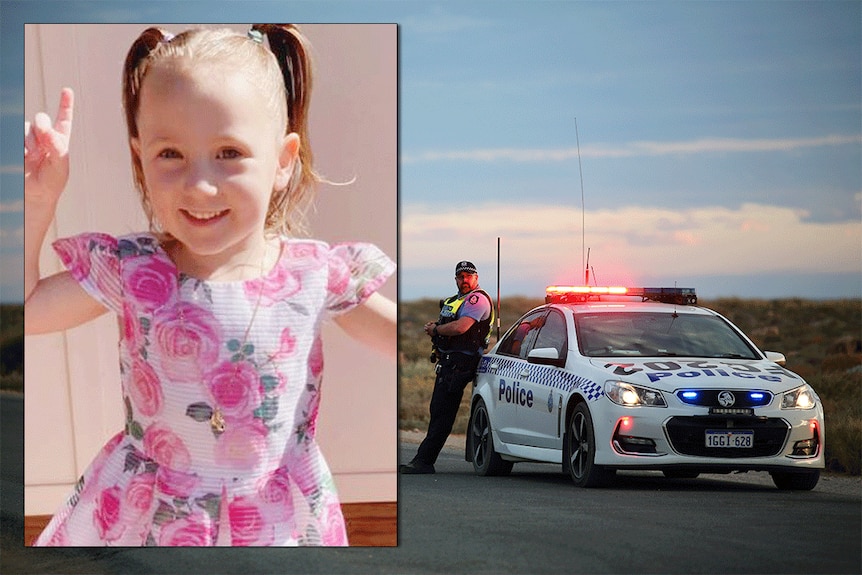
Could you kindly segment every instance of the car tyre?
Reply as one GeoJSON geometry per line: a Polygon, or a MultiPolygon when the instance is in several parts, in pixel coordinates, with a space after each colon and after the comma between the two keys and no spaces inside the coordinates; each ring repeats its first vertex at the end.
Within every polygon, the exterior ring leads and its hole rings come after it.
{"type": "Polygon", "coordinates": [[[507,475],[512,469],[514,463],[503,459],[495,450],[488,411],[484,402],[480,397],[475,404],[470,418],[469,429],[470,434],[469,438],[473,467],[476,474],[482,476],[492,476],[507,475]]]}
{"type": "Polygon", "coordinates": [[[804,491],[811,490],[816,486],[819,480],[820,470],[813,470],[804,472],[771,472],[770,474],[776,487],[781,490],[800,490],[804,491]]]}
{"type": "Polygon", "coordinates": [[[566,434],[564,440],[563,465],[577,487],[598,487],[605,483],[614,475],[614,471],[595,464],[596,440],[592,418],[586,403],[580,403],[574,409],[572,415],[568,421],[566,434]]]}

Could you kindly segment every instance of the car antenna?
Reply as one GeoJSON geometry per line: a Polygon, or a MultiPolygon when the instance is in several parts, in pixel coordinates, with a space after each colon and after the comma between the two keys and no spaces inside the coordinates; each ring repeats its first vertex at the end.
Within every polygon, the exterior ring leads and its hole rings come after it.
{"type": "Polygon", "coordinates": [[[581,195],[582,229],[582,265],[584,269],[584,286],[590,286],[590,268],[589,261],[590,249],[585,247],[585,199],[581,158],[579,142],[579,133],[577,123],[577,117],[574,118],[575,124],[576,138],[581,195]],[[586,251],[586,258],[584,261],[584,254],[586,251]]]}
{"type": "Polygon", "coordinates": [[[501,318],[500,317],[500,243],[501,239],[498,235],[497,242],[497,290],[496,331],[496,335],[497,341],[499,341],[500,335],[501,318]]]}
{"type": "Polygon", "coordinates": [[[574,121],[575,125],[579,172],[581,193],[582,213],[582,266],[584,266],[585,272],[585,280],[584,285],[589,286],[589,252],[587,249],[586,263],[584,259],[585,241],[585,206],[584,191],[583,178],[579,140],[579,135],[577,123],[577,119],[575,116],[574,121]]]}

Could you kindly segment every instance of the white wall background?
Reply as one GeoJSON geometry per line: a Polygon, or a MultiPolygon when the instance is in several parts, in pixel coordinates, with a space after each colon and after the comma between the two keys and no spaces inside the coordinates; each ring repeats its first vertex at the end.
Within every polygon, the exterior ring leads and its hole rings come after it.
{"type": "MultiPolygon", "coordinates": [[[[310,135],[318,171],[334,182],[356,179],[352,186],[321,186],[315,212],[311,214],[311,236],[326,241],[368,241],[376,244],[395,260],[397,253],[397,27],[393,25],[306,25],[301,28],[314,46],[316,76],[311,106],[310,135]]],[[[29,120],[39,110],[55,115],[61,87],[70,85],[77,93],[71,152],[71,176],[41,258],[43,276],[62,269],[49,245],[53,239],[91,230],[119,234],[148,228],[132,184],[121,98],[121,72],[126,50],[146,25],[63,25],[27,25],[25,36],[25,115],[29,120]]],[[[110,313],[93,322],[61,333],[26,338],[25,375],[25,515],[54,513],[105,441],[124,426],[117,354],[116,319],[110,313]]],[[[397,424],[396,363],[356,346],[333,324],[324,330],[326,362],[318,437],[334,474],[343,502],[395,501],[397,497],[397,424]]],[[[397,283],[393,276],[381,290],[384,296],[397,300],[397,283]]],[[[187,25],[158,25],[176,34],[187,25]]],[[[229,26],[245,32],[248,25],[229,26]]]]}

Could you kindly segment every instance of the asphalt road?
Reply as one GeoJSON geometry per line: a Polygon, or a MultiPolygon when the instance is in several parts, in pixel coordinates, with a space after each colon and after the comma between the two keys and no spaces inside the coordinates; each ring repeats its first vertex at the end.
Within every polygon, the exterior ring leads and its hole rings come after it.
{"type": "MultiPolygon", "coordinates": [[[[412,551],[419,547],[446,550],[436,556],[431,550],[421,556],[442,572],[538,573],[862,573],[862,492],[858,478],[823,478],[813,492],[783,492],[775,489],[768,474],[706,475],[694,480],[669,480],[654,472],[621,472],[612,486],[600,489],[578,489],[553,465],[517,463],[509,477],[476,477],[460,452],[448,451],[438,463],[436,475],[401,477],[400,490],[401,544],[412,551]]],[[[402,446],[402,460],[408,460],[416,450],[402,446]]],[[[426,564],[420,562],[410,565],[434,573],[426,564]]]]}
{"type": "MultiPolygon", "coordinates": [[[[824,478],[813,492],[795,493],[777,491],[763,474],[670,481],[656,474],[623,474],[612,488],[579,491],[553,466],[518,464],[509,478],[477,478],[459,449],[445,448],[434,475],[401,477],[399,496],[399,544],[398,548],[308,549],[40,549],[23,548],[22,476],[23,420],[21,400],[0,397],[2,436],[2,549],[0,567],[2,573],[90,573],[94,574],[177,573],[245,573],[844,573],[862,573],[862,495],[859,478],[824,478]]],[[[410,459],[417,446],[404,443],[401,450],[402,461],[410,459]]]]}

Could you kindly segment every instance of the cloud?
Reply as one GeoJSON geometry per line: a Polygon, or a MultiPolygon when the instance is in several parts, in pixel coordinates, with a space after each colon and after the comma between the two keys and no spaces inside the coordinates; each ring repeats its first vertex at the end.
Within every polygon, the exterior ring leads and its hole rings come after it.
{"type": "MultiPolygon", "coordinates": [[[[857,144],[862,144],[862,136],[834,134],[820,137],[775,139],[704,138],[687,141],[666,142],[654,141],[639,141],[617,146],[585,146],[581,151],[581,156],[587,158],[611,158],[725,153],[789,152],[802,149],[857,144]]],[[[557,149],[497,148],[466,150],[429,151],[417,153],[405,153],[400,156],[403,163],[421,163],[445,160],[488,162],[504,161],[513,162],[552,162],[567,161],[578,157],[578,149],[569,147],[557,149]]]]}
{"type": "MultiPolygon", "coordinates": [[[[9,251],[16,251],[23,248],[24,232],[23,226],[18,226],[14,228],[0,228],[0,243],[3,247],[4,252],[9,251]]],[[[6,270],[6,255],[3,258],[3,269],[6,270]]]]}
{"type": "Polygon", "coordinates": [[[24,301],[23,292],[24,283],[23,272],[24,263],[23,253],[19,250],[16,252],[8,253],[4,250],[2,257],[2,273],[0,276],[0,303],[19,303],[24,301]]]}
{"type": "Polygon", "coordinates": [[[637,142],[631,145],[634,150],[643,150],[645,155],[689,154],[708,153],[743,152],[788,152],[800,149],[862,143],[862,136],[856,135],[830,135],[821,137],[786,139],[752,139],[710,138],[679,142],[637,142]]]}
{"type": "Polygon", "coordinates": [[[16,86],[11,88],[9,85],[0,85],[0,112],[0,116],[5,117],[9,117],[23,120],[24,113],[22,88],[16,86]]]}
{"type": "Polygon", "coordinates": [[[691,276],[718,275],[749,276],[771,273],[857,273],[862,267],[862,221],[827,222],[806,221],[807,211],[784,207],[747,203],[734,209],[719,207],[669,209],[628,206],[613,210],[588,211],[584,216],[585,230],[581,228],[582,216],[580,210],[556,206],[485,205],[444,213],[426,206],[404,205],[401,219],[400,265],[405,291],[410,292],[410,276],[425,277],[432,270],[446,270],[458,259],[470,259],[486,270],[495,265],[497,236],[501,238],[502,261],[510,278],[534,278],[547,283],[571,282],[583,277],[585,247],[590,248],[590,262],[600,283],[637,285],[641,278],[663,276],[670,281],[691,276]]]}
{"type": "Polygon", "coordinates": [[[23,239],[24,231],[23,226],[18,226],[14,228],[0,228],[0,239],[4,240],[15,239],[23,239]]]}
{"type": "Polygon", "coordinates": [[[473,17],[466,15],[461,11],[451,11],[433,4],[428,10],[419,15],[405,15],[399,19],[399,24],[405,28],[409,28],[412,36],[420,36],[427,41],[450,43],[453,35],[469,33],[474,33],[478,30],[487,29],[491,26],[489,17],[486,13],[481,17],[473,17]]]}
{"type": "Polygon", "coordinates": [[[0,213],[22,213],[24,209],[24,203],[23,199],[19,200],[16,200],[4,202],[0,202],[0,213]]]}

